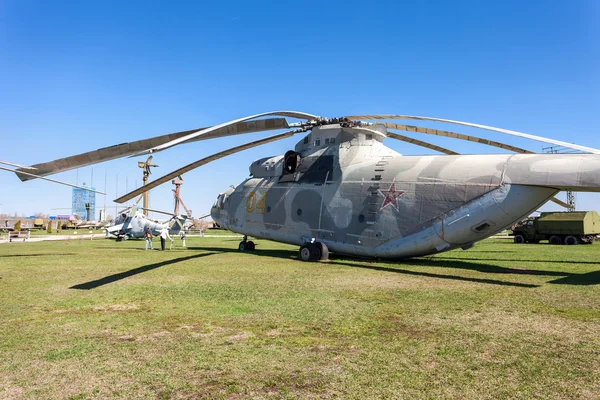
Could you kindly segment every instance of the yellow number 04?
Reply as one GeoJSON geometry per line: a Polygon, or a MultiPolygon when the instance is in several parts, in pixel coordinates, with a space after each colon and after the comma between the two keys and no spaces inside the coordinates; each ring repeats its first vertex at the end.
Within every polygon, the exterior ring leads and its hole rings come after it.
{"type": "Polygon", "coordinates": [[[258,213],[263,214],[264,214],[266,205],[266,193],[263,193],[260,199],[256,203],[256,194],[257,193],[253,192],[248,194],[247,198],[246,207],[246,211],[248,212],[252,212],[256,209],[258,213]]]}

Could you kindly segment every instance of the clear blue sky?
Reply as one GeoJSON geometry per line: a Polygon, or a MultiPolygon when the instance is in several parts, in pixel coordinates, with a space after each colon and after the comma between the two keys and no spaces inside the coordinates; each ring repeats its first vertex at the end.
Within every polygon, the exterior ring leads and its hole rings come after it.
{"type": "MultiPolygon", "coordinates": [[[[6,0],[0,2],[0,159],[25,164],[42,162],[117,143],[214,124],[260,112],[282,109],[298,110],[325,116],[339,116],[360,113],[401,113],[463,120],[507,128],[600,148],[600,40],[600,2],[595,0],[564,2],[553,1],[361,2],[149,2],[145,1],[61,2],[6,0]]],[[[292,138],[257,149],[248,150],[186,174],[181,195],[196,216],[208,210],[217,193],[247,177],[249,164],[259,157],[285,153],[301,138],[292,138]]],[[[70,205],[71,189],[40,181],[20,182],[13,174],[0,173],[2,212],[30,214],[70,205]]],[[[108,205],[113,198],[141,183],[141,172],[133,158],[93,166],[94,186],[103,190],[106,175],[108,205]]],[[[181,146],[155,155],[155,178],[190,162],[239,143],[240,137],[181,146]]],[[[470,133],[540,151],[543,144],[436,123],[437,128],[470,133]]],[[[424,136],[421,138],[463,153],[498,152],[494,148],[424,136]]],[[[171,184],[152,191],[151,206],[163,209],[172,209],[171,184]]],[[[56,179],[90,184],[92,167],[55,175],[56,179]]],[[[428,154],[428,150],[389,140],[387,145],[404,154],[428,154]]],[[[600,209],[600,195],[578,195],[580,209],[600,209]]]]}

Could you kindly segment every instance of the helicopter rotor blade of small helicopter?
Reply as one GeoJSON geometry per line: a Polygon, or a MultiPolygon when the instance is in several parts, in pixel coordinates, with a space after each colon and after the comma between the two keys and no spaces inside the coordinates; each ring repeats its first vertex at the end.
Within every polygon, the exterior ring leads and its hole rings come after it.
{"type": "Polygon", "coordinates": [[[388,131],[387,136],[394,139],[406,142],[422,147],[427,148],[449,155],[456,155],[460,154],[451,150],[426,142],[422,141],[412,138],[394,133],[388,131]]]}
{"type": "MultiPolygon", "coordinates": [[[[141,140],[123,143],[47,162],[36,164],[30,167],[21,167],[15,171],[21,180],[25,181],[36,178],[22,173],[24,169],[36,169],[37,176],[45,176],[85,166],[132,155],[159,145],[202,131],[208,128],[200,128],[186,131],[172,133],[141,140]]],[[[285,118],[268,118],[254,121],[241,122],[218,129],[186,141],[190,142],[250,133],[289,128],[289,124],[285,118]]]]}
{"type": "MultiPolygon", "coordinates": [[[[226,128],[229,126],[242,122],[266,116],[281,116],[309,120],[315,120],[321,118],[311,114],[293,111],[275,111],[273,112],[268,112],[245,117],[230,121],[199,131],[190,134],[141,152],[134,154],[134,156],[149,154],[167,149],[174,146],[212,132],[217,130],[226,128]]],[[[221,136],[227,136],[226,134],[221,136]]]]}
{"type": "MultiPolygon", "coordinates": [[[[77,185],[72,184],[56,180],[39,176],[28,172],[21,171],[20,174],[30,175],[36,178],[42,179],[48,181],[68,186],[75,188],[83,189],[92,192],[97,193],[103,195],[107,194],[106,193],[98,191],[88,188],[77,185]]],[[[16,170],[11,169],[3,167],[0,167],[0,170],[3,170],[16,173],[16,170]]]]}
{"type": "Polygon", "coordinates": [[[460,121],[437,118],[419,116],[397,115],[360,115],[358,116],[351,116],[345,117],[354,120],[395,120],[402,119],[417,120],[430,121],[454,124],[483,129],[520,137],[556,145],[578,150],[587,153],[600,154],[600,150],[598,149],[578,145],[543,137],[510,130],[472,123],[460,121]]]}
{"type": "Polygon", "coordinates": [[[448,131],[409,125],[390,123],[382,123],[386,128],[403,130],[409,132],[415,132],[434,135],[468,141],[482,144],[524,154],[535,154],[534,152],[514,146],[503,143],[490,140],[474,136],[461,134],[459,133],[448,131]]]}
{"type": "Polygon", "coordinates": [[[297,133],[305,131],[304,129],[296,129],[284,133],[272,136],[228,149],[204,158],[181,168],[159,178],[141,187],[114,200],[117,203],[123,203],[141,194],[169,181],[174,178],[208,163],[238,152],[264,144],[290,137],[297,133]]]}

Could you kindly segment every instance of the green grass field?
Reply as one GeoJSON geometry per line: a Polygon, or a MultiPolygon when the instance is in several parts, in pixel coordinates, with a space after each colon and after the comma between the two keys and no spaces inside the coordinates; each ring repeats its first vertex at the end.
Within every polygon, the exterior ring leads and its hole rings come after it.
{"type": "Polygon", "coordinates": [[[516,245],[508,240],[487,240],[466,251],[458,251],[402,262],[378,262],[334,256],[328,263],[303,263],[296,260],[296,247],[259,240],[255,253],[237,253],[238,238],[190,238],[186,250],[177,245],[170,251],[143,251],[144,241],[81,240],[0,244],[0,399],[175,398],[342,398],[359,399],[382,398],[500,398],[597,399],[600,392],[600,244],[585,246],[516,245]]]}

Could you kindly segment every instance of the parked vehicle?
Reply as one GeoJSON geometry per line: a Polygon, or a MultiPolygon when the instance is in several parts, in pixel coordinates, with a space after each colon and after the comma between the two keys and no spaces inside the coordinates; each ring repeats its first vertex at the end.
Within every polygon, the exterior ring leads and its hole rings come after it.
{"type": "Polygon", "coordinates": [[[544,212],[538,217],[528,218],[516,224],[511,228],[515,243],[538,243],[542,240],[547,240],[552,244],[561,244],[574,245],[582,243],[592,243],[597,239],[600,232],[600,215],[595,211],[583,211],[581,212],[544,212]]]}

